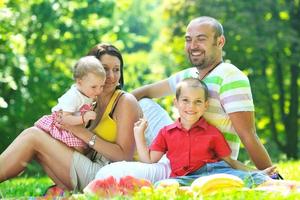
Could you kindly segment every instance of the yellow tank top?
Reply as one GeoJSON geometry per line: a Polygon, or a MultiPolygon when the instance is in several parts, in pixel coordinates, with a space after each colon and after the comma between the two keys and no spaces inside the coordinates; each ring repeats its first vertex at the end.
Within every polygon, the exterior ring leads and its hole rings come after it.
{"type": "Polygon", "coordinates": [[[117,133],[117,126],[116,121],[113,120],[110,115],[115,105],[118,98],[123,92],[120,90],[116,90],[113,95],[109,102],[103,115],[100,121],[93,131],[99,136],[105,140],[111,142],[115,142],[117,133]]]}
{"type": "MultiPolygon", "coordinates": [[[[113,120],[110,115],[115,106],[117,102],[116,102],[123,93],[124,92],[120,90],[116,90],[113,95],[109,102],[103,115],[102,118],[98,124],[93,131],[95,133],[103,139],[110,142],[114,142],[116,141],[117,131],[117,125],[116,121],[113,120]]],[[[133,158],[135,160],[139,160],[138,157],[137,151],[135,151],[133,158]]]]}

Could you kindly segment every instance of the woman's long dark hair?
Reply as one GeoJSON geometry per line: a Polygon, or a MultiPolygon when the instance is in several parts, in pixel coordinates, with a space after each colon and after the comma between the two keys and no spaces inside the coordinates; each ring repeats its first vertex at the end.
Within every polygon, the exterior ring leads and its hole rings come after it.
{"type": "Polygon", "coordinates": [[[99,59],[101,62],[101,57],[106,54],[108,55],[115,56],[120,60],[120,72],[119,89],[121,89],[122,88],[124,84],[123,73],[123,60],[122,56],[120,52],[115,46],[109,44],[103,43],[99,43],[101,44],[98,44],[90,50],[88,54],[86,55],[92,55],[99,59]]]}

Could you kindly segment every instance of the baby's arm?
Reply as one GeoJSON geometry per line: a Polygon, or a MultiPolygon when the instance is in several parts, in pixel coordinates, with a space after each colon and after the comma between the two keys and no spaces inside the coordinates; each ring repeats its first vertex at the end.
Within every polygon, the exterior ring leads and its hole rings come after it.
{"type": "Polygon", "coordinates": [[[162,157],[164,153],[163,152],[155,151],[151,151],[147,146],[145,138],[145,131],[147,127],[147,122],[145,119],[141,119],[135,123],[134,128],[134,133],[136,144],[137,149],[139,157],[139,160],[146,163],[154,163],[158,162],[161,157],[162,157]]]}
{"type": "Polygon", "coordinates": [[[62,115],[62,124],[75,125],[79,125],[87,123],[89,120],[93,120],[96,119],[96,113],[93,111],[88,111],[83,114],[78,116],[76,116],[69,112],[63,112],[62,115]]]}
{"type": "MultiPolygon", "coordinates": [[[[222,161],[223,160],[227,163],[233,168],[238,170],[249,171],[255,171],[256,169],[250,167],[237,160],[234,160],[229,156],[225,157],[222,157],[222,161]]],[[[263,170],[266,174],[271,175],[276,172],[276,166],[272,166],[263,170]]]]}

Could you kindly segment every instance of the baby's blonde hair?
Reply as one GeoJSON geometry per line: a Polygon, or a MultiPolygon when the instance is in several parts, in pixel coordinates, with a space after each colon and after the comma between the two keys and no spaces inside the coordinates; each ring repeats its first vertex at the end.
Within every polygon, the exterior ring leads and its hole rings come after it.
{"type": "Polygon", "coordinates": [[[100,61],[94,56],[86,56],[81,58],[80,58],[75,65],[73,69],[73,77],[76,81],[76,79],[81,79],[81,78],[89,73],[92,73],[96,75],[102,77],[100,78],[105,78],[106,74],[105,70],[100,61]]]}

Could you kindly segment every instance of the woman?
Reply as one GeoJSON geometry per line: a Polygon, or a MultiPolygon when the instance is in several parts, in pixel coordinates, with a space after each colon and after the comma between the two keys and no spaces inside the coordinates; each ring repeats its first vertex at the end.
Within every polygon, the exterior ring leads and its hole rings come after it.
{"type": "Polygon", "coordinates": [[[70,131],[76,136],[88,144],[91,150],[87,156],[77,152],[57,140],[53,139],[50,135],[35,127],[24,130],[0,156],[0,182],[16,176],[25,169],[27,163],[34,159],[38,161],[48,175],[55,183],[58,187],[69,190],[81,190],[94,178],[97,171],[102,167],[110,162],[125,160],[132,160],[135,147],[134,142],[133,129],[134,123],[138,120],[140,111],[137,101],[131,94],[123,92],[121,89],[123,85],[123,59],[118,49],[111,45],[105,44],[99,44],[90,50],[89,55],[94,55],[100,60],[106,72],[106,79],[103,91],[98,97],[95,111],[98,117],[91,124],[89,129],[79,126],[64,126],[64,128],[70,131]]]}

